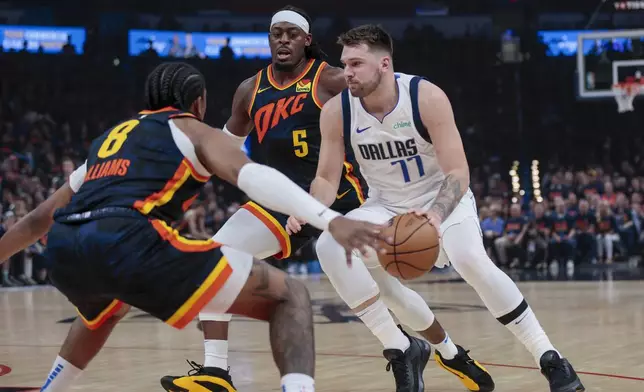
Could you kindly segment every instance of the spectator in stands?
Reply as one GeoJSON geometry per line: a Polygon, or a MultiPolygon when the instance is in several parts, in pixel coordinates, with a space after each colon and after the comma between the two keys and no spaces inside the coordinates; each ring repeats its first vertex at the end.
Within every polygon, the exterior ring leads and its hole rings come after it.
{"type": "Polygon", "coordinates": [[[577,213],[578,209],[578,199],[576,194],[572,192],[570,192],[567,199],[566,200],[566,208],[568,212],[569,215],[574,218],[574,217],[577,213]]]}
{"type": "Polygon", "coordinates": [[[527,259],[529,265],[534,265],[538,268],[542,268],[546,266],[547,262],[547,254],[550,229],[550,224],[547,216],[545,213],[546,209],[543,203],[538,203],[533,206],[533,213],[529,223],[527,235],[528,240],[527,245],[527,259]]]}
{"type": "Polygon", "coordinates": [[[630,194],[639,193],[644,193],[644,188],[642,188],[642,186],[641,181],[639,177],[633,177],[631,180],[630,185],[628,189],[628,193],[630,194]]]}
{"type": "Polygon", "coordinates": [[[509,261],[509,268],[517,268],[521,262],[525,260],[525,255],[523,251],[523,242],[528,226],[528,222],[526,217],[522,216],[521,206],[515,203],[510,206],[510,216],[507,220],[504,227],[503,235],[495,240],[494,243],[501,264],[507,265],[509,261]]]}
{"type": "Polygon", "coordinates": [[[612,182],[608,181],[607,180],[604,184],[604,191],[602,195],[602,200],[607,200],[609,204],[612,208],[613,207],[615,206],[616,200],[617,195],[615,194],[614,189],[612,182]]]}
{"type": "Polygon", "coordinates": [[[546,195],[550,201],[554,201],[558,197],[565,199],[567,198],[570,189],[564,184],[562,178],[563,174],[561,172],[557,172],[552,176],[550,184],[547,189],[546,195]]]}
{"type": "Polygon", "coordinates": [[[615,209],[614,207],[616,222],[617,220],[618,233],[624,249],[625,256],[632,256],[636,253],[638,240],[638,235],[633,218],[633,213],[629,201],[623,193],[618,193],[616,196],[615,209]]]}
{"type": "Polygon", "coordinates": [[[589,203],[591,211],[598,212],[601,201],[601,196],[598,194],[591,194],[586,198],[589,202],[589,203]]]}
{"type": "Polygon", "coordinates": [[[637,194],[633,194],[633,199],[631,206],[633,217],[633,221],[636,228],[637,234],[637,250],[636,248],[637,256],[640,258],[644,257],[644,210],[642,207],[640,199],[634,197],[640,195],[636,193],[637,194]],[[639,202],[634,201],[638,200],[639,202]]]}
{"type": "Polygon", "coordinates": [[[615,244],[619,242],[619,237],[617,233],[617,225],[608,201],[602,199],[596,217],[597,237],[596,235],[598,259],[600,263],[612,264],[614,257],[613,250],[615,244]]]}
{"type": "Polygon", "coordinates": [[[575,250],[574,233],[574,225],[567,213],[564,200],[560,197],[554,198],[555,210],[551,218],[551,231],[550,248],[549,252],[552,259],[551,267],[553,270],[559,268],[559,263],[566,263],[566,269],[569,275],[574,271],[574,263],[573,259],[575,250]]]}
{"type": "MultiPolygon", "coordinates": [[[[10,259],[5,261],[2,265],[2,276],[1,285],[4,287],[8,287],[21,286],[22,282],[15,278],[11,273],[16,267],[14,263],[18,261],[24,257],[24,252],[19,252],[10,259]]],[[[16,223],[17,220],[14,211],[7,211],[3,216],[2,223],[0,226],[0,237],[12,226],[16,223]]],[[[22,267],[21,265],[18,267],[22,267]]]]}
{"type": "Polygon", "coordinates": [[[230,62],[234,60],[234,52],[230,45],[231,41],[231,37],[227,37],[226,40],[226,44],[220,48],[219,56],[222,61],[226,61],[230,62]]]}
{"type": "Polygon", "coordinates": [[[500,237],[503,233],[505,223],[501,216],[501,206],[497,204],[493,204],[490,208],[489,212],[489,216],[482,221],[481,226],[483,233],[485,248],[490,257],[499,262],[499,256],[495,249],[494,244],[495,240],[500,237]]]}
{"type": "Polygon", "coordinates": [[[205,240],[210,238],[215,234],[210,232],[206,229],[206,208],[203,202],[196,200],[193,205],[184,215],[184,219],[187,224],[188,234],[191,238],[202,240],[205,240]]]}
{"type": "Polygon", "coordinates": [[[574,229],[575,233],[574,238],[577,244],[578,261],[584,263],[590,263],[596,260],[596,247],[595,230],[596,218],[590,209],[589,201],[583,199],[579,202],[577,214],[574,218],[574,229]]]}
{"type": "Polygon", "coordinates": [[[639,238],[640,235],[644,230],[644,220],[642,220],[642,195],[639,193],[632,193],[631,198],[631,212],[634,224],[639,238]]]}

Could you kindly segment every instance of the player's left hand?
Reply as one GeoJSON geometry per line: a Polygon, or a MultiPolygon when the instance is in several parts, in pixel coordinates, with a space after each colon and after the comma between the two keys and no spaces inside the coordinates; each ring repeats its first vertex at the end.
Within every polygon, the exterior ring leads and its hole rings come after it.
{"type": "Polygon", "coordinates": [[[293,216],[289,216],[288,220],[287,221],[286,228],[287,234],[292,235],[299,232],[302,228],[302,226],[306,224],[307,222],[303,220],[293,216]]]}
{"type": "Polygon", "coordinates": [[[437,231],[439,238],[441,237],[440,228],[442,221],[441,217],[435,212],[431,210],[412,209],[407,212],[409,213],[413,213],[421,217],[425,217],[429,222],[437,231]]]}

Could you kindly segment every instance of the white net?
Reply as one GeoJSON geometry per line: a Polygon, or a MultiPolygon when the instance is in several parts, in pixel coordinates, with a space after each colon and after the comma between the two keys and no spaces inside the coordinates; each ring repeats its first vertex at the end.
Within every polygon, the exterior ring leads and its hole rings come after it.
{"type": "Polygon", "coordinates": [[[635,110],[633,104],[635,97],[639,94],[644,93],[644,84],[637,82],[631,83],[626,83],[614,85],[612,89],[616,101],[618,106],[618,112],[621,113],[630,112],[635,110]]]}

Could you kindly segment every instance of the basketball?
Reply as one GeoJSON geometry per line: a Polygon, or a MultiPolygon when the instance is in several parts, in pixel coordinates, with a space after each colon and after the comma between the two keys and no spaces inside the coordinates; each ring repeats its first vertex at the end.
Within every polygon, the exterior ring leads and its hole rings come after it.
{"type": "Polygon", "coordinates": [[[440,251],[438,233],[426,218],[412,213],[408,213],[395,216],[389,222],[389,226],[383,233],[394,240],[391,244],[385,244],[386,254],[379,254],[379,260],[383,268],[392,276],[407,280],[416,278],[431,270],[437,260],[440,251]]]}

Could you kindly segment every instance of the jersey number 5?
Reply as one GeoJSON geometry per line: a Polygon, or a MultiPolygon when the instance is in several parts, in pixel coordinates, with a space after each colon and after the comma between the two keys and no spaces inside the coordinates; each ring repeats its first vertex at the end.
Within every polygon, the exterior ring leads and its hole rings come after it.
{"type": "Polygon", "coordinates": [[[293,138],[293,143],[295,155],[300,158],[307,156],[309,152],[308,144],[305,140],[307,136],[306,134],[306,130],[296,130],[292,132],[293,138]]]}
{"type": "Polygon", "coordinates": [[[126,140],[130,132],[139,124],[139,120],[129,120],[114,127],[102,144],[97,154],[99,158],[106,158],[118,152],[126,140]]]}
{"type": "Polygon", "coordinates": [[[400,165],[402,171],[404,182],[406,183],[410,182],[410,175],[407,163],[415,160],[418,168],[419,177],[423,177],[425,174],[422,158],[418,155],[404,159],[399,160],[391,162],[391,166],[400,165]]]}

